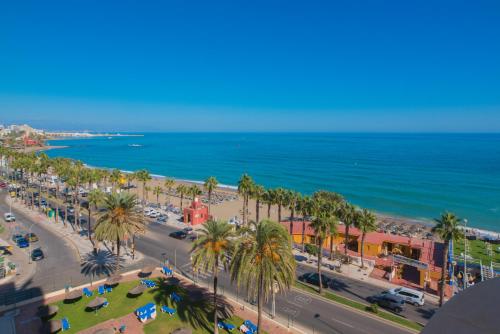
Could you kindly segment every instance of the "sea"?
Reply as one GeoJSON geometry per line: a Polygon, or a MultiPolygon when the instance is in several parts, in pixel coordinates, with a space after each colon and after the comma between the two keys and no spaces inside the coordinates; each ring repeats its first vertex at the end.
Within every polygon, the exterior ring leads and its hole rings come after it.
{"type": "Polygon", "coordinates": [[[153,174],[194,181],[202,181],[211,176],[215,176],[221,184],[235,186],[243,173],[248,173],[258,183],[268,187],[285,187],[308,195],[320,189],[338,192],[354,204],[380,213],[430,222],[444,212],[449,211],[468,221],[468,226],[500,232],[500,134],[415,134],[351,133],[146,133],[142,136],[96,137],[88,139],[67,139],[50,141],[50,145],[63,145],[69,147],[46,151],[50,157],[62,156],[80,160],[91,166],[97,167],[116,168],[127,171],[146,169],[153,174]]]}

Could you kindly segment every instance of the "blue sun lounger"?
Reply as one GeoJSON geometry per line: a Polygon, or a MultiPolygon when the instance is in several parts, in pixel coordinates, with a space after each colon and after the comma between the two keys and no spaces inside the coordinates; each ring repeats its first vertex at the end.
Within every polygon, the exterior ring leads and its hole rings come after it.
{"type": "Polygon", "coordinates": [[[162,268],[162,272],[167,276],[172,276],[173,274],[172,270],[167,267],[168,266],[163,266],[162,268]]]}
{"type": "Polygon", "coordinates": [[[161,308],[161,311],[165,313],[167,313],[172,316],[172,315],[176,313],[176,310],[168,307],[165,305],[164,304],[161,308]]]}
{"type": "Polygon", "coordinates": [[[258,327],[249,320],[245,320],[244,323],[244,324],[252,333],[256,333],[258,327]]]}
{"type": "Polygon", "coordinates": [[[91,297],[93,295],[92,290],[91,292],[88,288],[84,287],[86,288],[83,288],[83,294],[87,297],[91,297]]]}
{"type": "Polygon", "coordinates": [[[102,285],[98,287],[98,294],[101,295],[105,293],[105,289],[103,285],[102,285]]]}
{"type": "Polygon", "coordinates": [[[234,330],[236,326],[232,324],[221,321],[218,322],[218,327],[222,329],[224,329],[228,331],[230,331],[234,330]]]}
{"type": "Polygon", "coordinates": [[[62,331],[64,331],[70,329],[70,324],[68,319],[67,318],[63,318],[61,321],[61,327],[62,331]]]}
{"type": "Polygon", "coordinates": [[[170,296],[173,301],[175,302],[179,302],[181,301],[181,297],[177,294],[174,292],[172,292],[170,296]]]}

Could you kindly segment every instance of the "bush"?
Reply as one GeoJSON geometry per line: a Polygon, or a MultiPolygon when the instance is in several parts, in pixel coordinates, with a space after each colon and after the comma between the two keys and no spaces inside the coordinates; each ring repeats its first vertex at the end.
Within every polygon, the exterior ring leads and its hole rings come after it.
{"type": "Polygon", "coordinates": [[[377,314],[378,312],[378,305],[376,303],[372,303],[370,306],[370,311],[373,313],[377,314]]]}
{"type": "Polygon", "coordinates": [[[310,244],[306,244],[305,246],[305,250],[308,254],[312,255],[317,256],[318,252],[318,247],[316,245],[310,244]]]}

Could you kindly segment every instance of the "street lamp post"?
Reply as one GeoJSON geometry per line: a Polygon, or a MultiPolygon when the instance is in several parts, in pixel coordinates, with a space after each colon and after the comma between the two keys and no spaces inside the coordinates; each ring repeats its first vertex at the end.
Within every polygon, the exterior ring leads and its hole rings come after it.
{"type": "MultiPolygon", "coordinates": [[[[32,263],[31,258],[31,247],[32,249],[31,243],[32,245],[31,240],[28,239],[29,250],[28,252],[29,264],[31,264],[32,263]]],[[[33,228],[34,223],[32,223],[29,228],[28,231],[28,237],[30,237],[32,226],[33,228]]]]}
{"type": "Polygon", "coordinates": [[[465,290],[468,286],[467,269],[467,240],[466,235],[467,219],[465,219],[463,220],[464,226],[464,266],[463,283],[463,287],[465,290]]]}

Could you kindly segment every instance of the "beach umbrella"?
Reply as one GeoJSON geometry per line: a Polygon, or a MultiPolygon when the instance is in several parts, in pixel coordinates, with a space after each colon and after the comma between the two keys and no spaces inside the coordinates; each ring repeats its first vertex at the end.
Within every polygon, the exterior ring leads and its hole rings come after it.
{"type": "Polygon", "coordinates": [[[68,300],[74,300],[82,297],[82,290],[74,290],[66,294],[65,299],[68,300]]]}
{"type": "Polygon", "coordinates": [[[119,281],[124,277],[121,275],[115,275],[108,277],[106,281],[105,282],[106,285],[114,285],[119,283],[119,281]]]}
{"type": "Polygon", "coordinates": [[[144,285],[138,285],[127,292],[131,295],[139,295],[143,293],[148,288],[144,285]]]}
{"type": "Polygon", "coordinates": [[[174,331],[170,333],[172,334],[192,334],[192,330],[187,328],[179,328],[175,330],[174,331]]]}
{"type": "Polygon", "coordinates": [[[107,299],[102,297],[98,297],[96,298],[87,304],[87,307],[93,309],[94,309],[104,304],[107,300],[107,299]]]}
{"type": "Polygon", "coordinates": [[[39,307],[38,311],[38,315],[41,317],[47,317],[51,316],[55,314],[59,311],[59,309],[57,305],[47,305],[39,307]]]}
{"type": "Polygon", "coordinates": [[[50,333],[55,333],[62,329],[62,325],[60,320],[52,320],[48,322],[47,327],[50,333]]]}
{"type": "Polygon", "coordinates": [[[140,274],[144,275],[148,275],[152,273],[155,269],[157,267],[153,266],[146,266],[141,270],[140,274]]]}
{"type": "Polygon", "coordinates": [[[104,329],[99,329],[93,332],[93,334],[115,334],[115,330],[112,328],[106,328],[104,329]]]}

